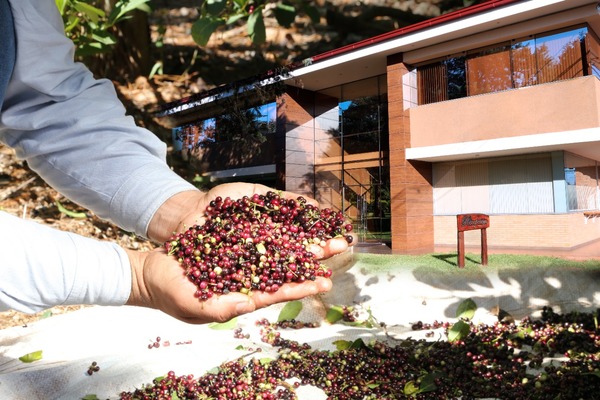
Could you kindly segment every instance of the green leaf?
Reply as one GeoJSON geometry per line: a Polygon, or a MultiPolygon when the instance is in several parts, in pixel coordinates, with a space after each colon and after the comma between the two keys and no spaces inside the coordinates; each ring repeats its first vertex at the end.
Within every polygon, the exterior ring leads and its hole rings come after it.
{"type": "Polygon", "coordinates": [[[434,391],[439,387],[435,384],[435,380],[440,378],[446,376],[443,372],[439,371],[434,371],[429,373],[422,377],[419,388],[419,393],[422,393],[434,391]]]}
{"type": "Polygon", "coordinates": [[[296,11],[294,7],[289,5],[282,4],[280,3],[275,7],[274,12],[278,24],[284,27],[290,27],[294,21],[296,17],[296,11]]]}
{"type": "Polygon", "coordinates": [[[109,24],[113,25],[122,20],[125,15],[137,9],[148,13],[152,12],[150,8],[147,4],[150,0],[122,0],[116,3],[109,17],[109,24]]]}
{"type": "Polygon", "coordinates": [[[157,61],[152,68],[149,74],[149,79],[152,79],[153,76],[157,74],[162,74],[163,72],[163,65],[161,61],[157,61]]]}
{"type": "Polygon", "coordinates": [[[70,217],[75,218],[86,218],[88,215],[84,212],[77,212],[71,211],[67,209],[57,200],[56,199],[55,203],[59,211],[60,212],[70,217]]]}
{"type": "Polygon", "coordinates": [[[20,357],[19,356],[19,360],[25,363],[31,363],[42,359],[42,350],[38,350],[24,355],[20,357]]]}
{"type": "Polygon", "coordinates": [[[530,327],[520,327],[517,331],[509,335],[510,340],[511,339],[523,339],[530,334],[534,330],[530,327]]]}
{"type": "Polygon", "coordinates": [[[470,299],[466,299],[459,304],[456,314],[456,317],[460,319],[465,319],[469,320],[472,319],[477,308],[477,306],[473,300],[469,298],[470,299]]]}
{"type": "Polygon", "coordinates": [[[353,341],[350,347],[350,349],[358,349],[365,348],[366,346],[365,342],[360,338],[353,341]]]}
{"type": "Polygon", "coordinates": [[[294,300],[296,301],[291,301],[285,304],[280,313],[278,317],[278,322],[285,321],[293,320],[298,316],[301,311],[303,307],[302,302],[298,300],[294,300]]]}
{"type": "Polygon", "coordinates": [[[262,13],[263,7],[261,6],[255,9],[248,19],[248,23],[247,27],[249,36],[255,44],[263,44],[266,40],[266,30],[262,13]]]}
{"type": "Polygon", "coordinates": [[[336,346],[337,351],[338,350],[346,350],[350,348],[352,344],[352,342],[351,341],[343,340],[337,340],[332,343],[336,346]]]}
{"type": "Polygon", "coordinates": [[[461,320],[457,322],[449,329],[448,334],[448,341],[453,342],[462,339],[468,335],[470,331],[470,325],[465,322],[461,320]]]}
{"type": "Polygon", "coordinates": [[[215,367],[207,371],[208,374],[216,375],[217,374],[220,372],[220,368],[219,367],[215,367]]]}
{"type": "Polygon", "coordinates": [[[217,16],[225,9],[227,2],[226,0],[208,0],[204,3],[206,4],[206,9],[208,13],[214,16],[217,16]]]}
{"type": "Polygon", "coordinates": [[[94,22],[99,22],[100,18],[104,18],[106,15],[104,11],[89,4],[82,2],[77,1],[72,5],[76,10],[86,15],[87,18],[94,22]]]}
{"type": "Polygon", "coordinates": [[[405,396],[413,396],[419,393],[419,388],[413,381],[409,381],[405,384],[403,392],[405,396]]]}
{"type": "Polygon", "coordinates": [[[266,365],[270,363],[275,360],[272,358],[262,358],[258,360],[261,365],[266,365]]]}
{"type": "Polygon", "coordinates": [[[68,0],[55,0],[56,5],[61,15],[64,15],[64,11],[68,0]]]}
{"type": "Polygon", "coordinates": [[[81,398],[83,399],[80,400],[99,400],[99,398],[94,394],[88,394],[81,398]]]}
{"type": "Polygon", "coordinates": [[[78,26],[81,21],[80,18],[73,15],[69,16],[67,24],[65,26],[65,32],[67,33],[74,29],[77,25],[78,26]]]}
{"type": "Polygon", "coordinates": [[[246,4],[247,0],[233,0],[233,3],[236,8],[241,9],[239,8],[244,8],[246,4]]]}
{"type": "Polygon", "coordinates": [[[228,17],[225,23],[226,25],[230,25],[233,24],[239,20],[243,18],[247,17],[247,13],[243,12],[238,12],[238,13],[231,15],[228,17]]]}
{"type": "Polygon", "coordinates": [[[206,46],[211,36],[218,27],[223,24],[223,20],[210,17],[200,17],[192,26],[191,32],[193,40],[200,46],[206,46]]]}
{"type": "Polygon", "coordinates": [[[230,320],[223,323],[209,323],[208,327],[215,330],[229,330],[234,329],[237,325],[237,317],[235,317],[231,319],[230,320]]]}
{"type": "Polygon", "coordinates": [[[363,340],[359,338],[351,342],[352,341],[340,340],[334,341],[333,343],[336,347],[338,350],[359,349],[367,347],[363,340]]]}
{"type": "Polygon", "coordinates": [[[100,30],[96,31],[92,34],[92,39],[104,45],[112,46],[113,45],[117,43],[117,40],[109,33],[105,31],[98,31],[100,30]]]}
{"type": "Polygon", "coordinates": [[[328,309],[325,318],[328,323],[333,324],[335,323],[343,318],[343,307],[339,306],[333,306],[328,309]]]}
{"type": "Polygon", "coordinates": [[[305,4],[303,8],[303,10],[309,17],[314,24],[316,24],[320,22],[320,14],[318,10],[315,6],[305,4]]]}

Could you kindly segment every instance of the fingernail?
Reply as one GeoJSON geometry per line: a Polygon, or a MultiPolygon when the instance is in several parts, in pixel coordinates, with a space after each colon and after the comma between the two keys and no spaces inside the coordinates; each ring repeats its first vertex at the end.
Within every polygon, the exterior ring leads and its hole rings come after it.
{"type": "Polygon", "coordinates": [[[310,248],[310,252],[312,252],[317,258],[321,258],[324,256],[324,252],[323,248],[317,245],[311,245],[310,248]]]}

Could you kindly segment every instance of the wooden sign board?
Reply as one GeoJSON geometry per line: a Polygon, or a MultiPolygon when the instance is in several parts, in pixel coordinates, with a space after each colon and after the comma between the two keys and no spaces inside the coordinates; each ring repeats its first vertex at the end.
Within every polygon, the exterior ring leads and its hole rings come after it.
{"type": "Polygon", "coordinates": [[[457,216],[457,225],[458,231],[465,231],[470,230],[485,229],[489,227],[489,216],[484,214],[461,214],[457,216]]]}
{"type": "Polygon", "coordinates": [[[489,215],[483,214],[459,214],[457,217],[457,227],[458,267],[463,268],[465,264],[464,235],[464,231],[475,230],[481,230],[481,255],[482,265],[488,265],[487,237],[486,230],[490,225],[489,215]]]}

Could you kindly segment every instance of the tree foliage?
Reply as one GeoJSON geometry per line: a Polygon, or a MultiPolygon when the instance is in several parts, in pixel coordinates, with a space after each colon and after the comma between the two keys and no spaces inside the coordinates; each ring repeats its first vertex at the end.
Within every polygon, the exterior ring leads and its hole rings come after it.
{"type": "Polygon", "coordinates": [[[114,32],[116,24],[131,17],[133,11],[140,10],[147,12],[151,11],[148,4],[149,0],[117,0],[109,10],[102,8],[103,1],[95,0],[54,0],[63,18],[66,35],[76,44],[76,57],[85,57],[109,52],[117,42],[114,32]]]}
{"type": "Polygon", "coordinates": [[[283,27],[290,27],[298,15],[307,15],[313,23],[318,23],[320,19],[319,11],[310,1],[294,0],[290,1],[256,0],[205,0],[200,6],[200,16],[192,27],[192,36],[195,42],[201,46],[205,46],[214,32],[221,26],[229,26],[239,22],[246,22],[248,35],[255,44],[265,43],[266,38],[265,17],[274,17],[279,25],[283,27]]]}

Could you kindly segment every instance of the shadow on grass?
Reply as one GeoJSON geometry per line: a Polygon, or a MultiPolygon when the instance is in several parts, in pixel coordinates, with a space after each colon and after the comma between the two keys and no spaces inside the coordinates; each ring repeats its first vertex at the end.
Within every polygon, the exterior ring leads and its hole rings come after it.
{"type": "MultiPolygon", "coordinates": [[[[433,254],[432,257],[433,257],[449,264],[453,266],[458,266],[458,258],[457,254],[451,253],[447,253],[449,254],[433,254]]],[[[468,261],[475,264],[481,264],[481,260],[465,255],[465,261],[468,261]]]]}

